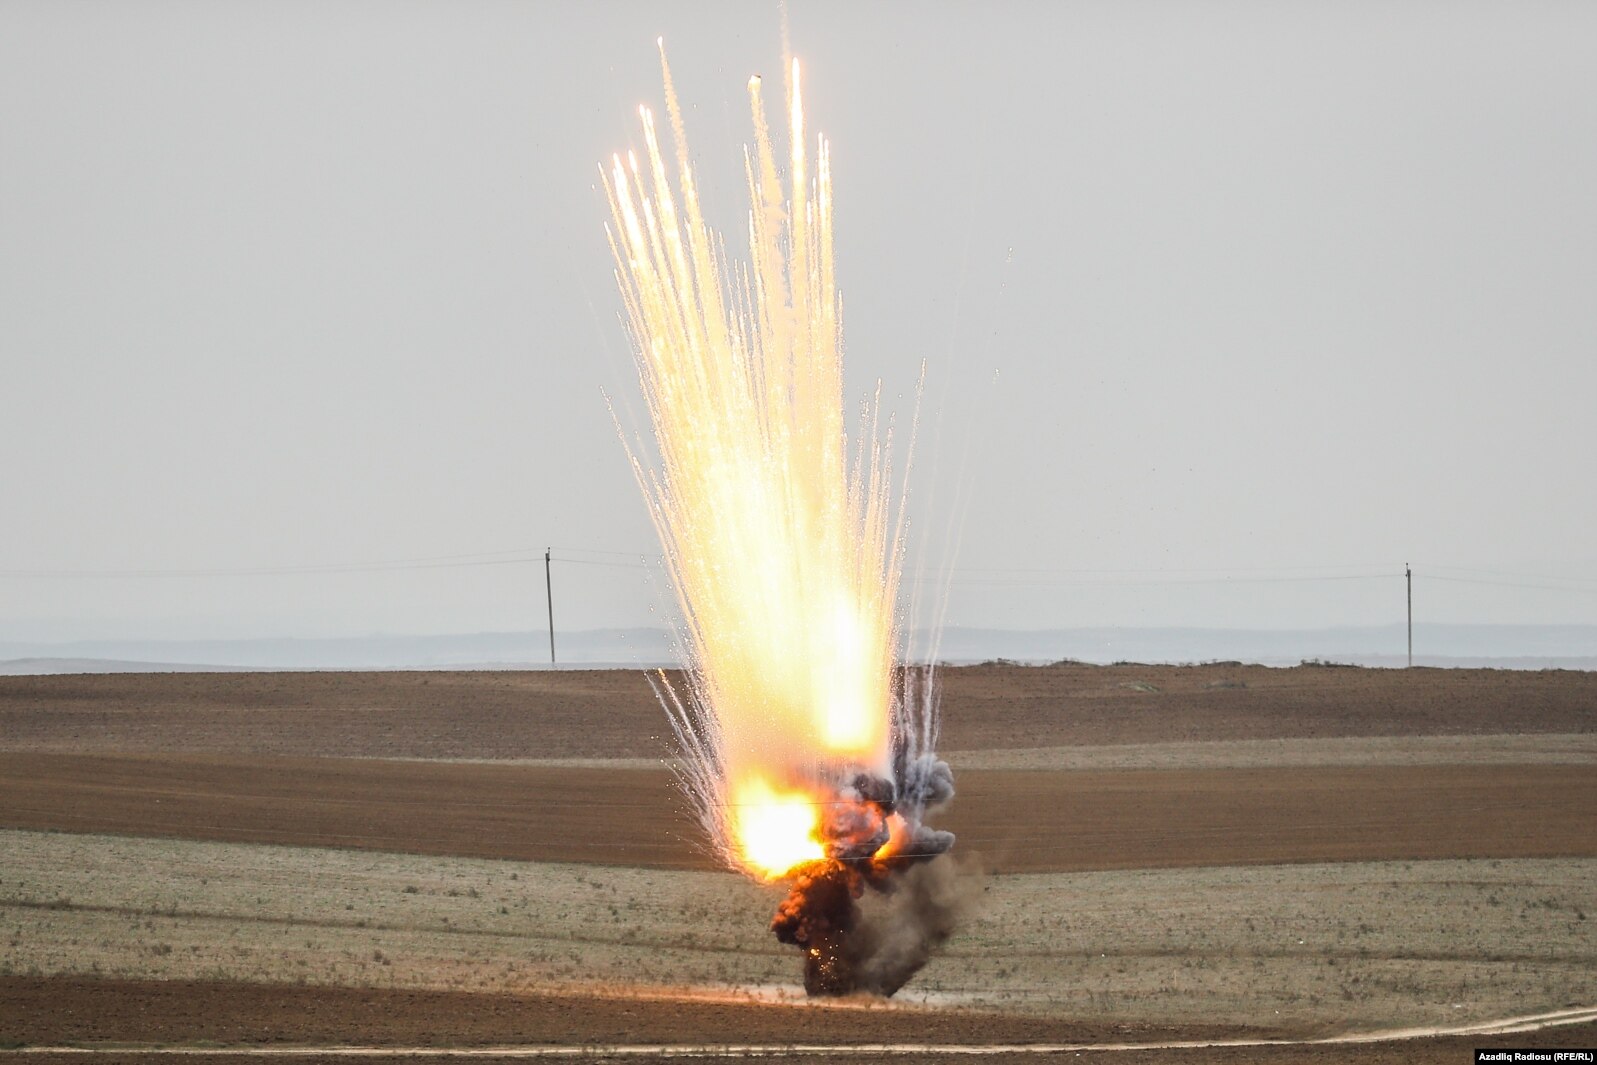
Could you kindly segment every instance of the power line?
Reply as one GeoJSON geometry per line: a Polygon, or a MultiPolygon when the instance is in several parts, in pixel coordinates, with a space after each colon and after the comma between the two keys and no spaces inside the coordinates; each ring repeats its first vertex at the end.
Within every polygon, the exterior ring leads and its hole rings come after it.
{"type": "Polygon", "coordinates": [[[582,565],[606,568],[656,570],[660,570],[662,567],[639,563],[612,562],[593,560],[555,557],[554,561],[564,564],[582,565]]]}
{"type": "Polygon", "coordinates": [[[1072,568],[960,567],[965,572],[1008,574],[1116,575],[1132,575],[1165,573],[1198,575],[1207,574],[1220,575],[1242,573],[1295,573],[1303,571],[1340,570],[1369,570],[1376,569],[1389,572],[1387,563],[1381,562],[1370,563],[1312,564],[1285,566],[1162,568],[1072,568]]]}
{"type": "Polygon", "coordinates": [[[305,575],[376,572],[530,564],[541,560],[539,556],[528,556],[524,558],[434,563],[383,563],[245,568],[104,570],[0,570],[0,578],[16,579],[179,578],[305,575]]]}
{"type": "MultiPolygon", "coordinates": [[[[1401,578],[1401,573],[1386,572],[1369,574],[1279,576],[1256,576],[1168,577],[1142,576],[1135,579],[1117,579],[1107,575],[1099,578],[1013,579],[1007,578],[953,577],[947,581],[932,577],[910,576],[903,579],[915,583],[949,584],[956,586],[1000,587],[1099,586],[1131,587],[1136,586],[1260,584],[1283,583],[1306,583],[1357,580],[1391,580],[1401,578]]],[[[1149,575],[1163,571],[1143,571],[1149,575]]]]}
{"type": "Polygon", "coordinates": [[[1564,584],[1572,583],[1576,586],[1597,585],[1597,577],[1584,577],[1572,575],[1551,575],[1507,570],[1485,569],[1466,567],[1436,565],[1429,568],[1434,571],[1443,571],[1449,574],[1462,574],[1480,577],[1499,577],[1523,580],[1564,584]]]}
{"type": "Polygon", "coordinates": [[[648,552],[635,551],[629,552],[597,549],[561,547],[551,549],[562,553],[602,555],[636,559],[648,557],[648,552]]]}
{"type": "MultiPolygon", "coordinates": [[[[945,578],[911,572],[903,574],[902,583],[972,588],[1192,586],[1257,585],[1402,579],[1404,571],[1360,565],[1304,565],[1300,566],[1177,569],[997,567],[961,567],[945,578]],[[1351,569],[1377,572],[1324,572],[1351,569]]],[[[614,569],[662,572],[665,566],[646,553],[584,548],[550,548],[548,560],[533,548],[522,547],[502,550],[362,561],[272,566],[168,568],[0,570],[0,579],[146,579],[324,575],[528,565],[544,562],[614,569]]],[[[1558,576],[1469,567],[1439,566],[1414,575],[1417,579],[1520,589],[1597,594],[1597,577],[1558,576]]]]}
{"type": "MultiPolygon", "coordinates": [[[[302,575],[329,574],[533,564],[543,560],[543,554],[532,548],[518,548],[503,551],[359,562],[320,563],[277,566],[174,568],[0,570],[0,578],[25,579],[166,578],[302,575]]],[[[561,557],[557,555],[552,561],[573,564],[639,569],[656,568],[639,562],[625,563],[561,557]]],[[[629,557],[619,552],[592,552],[629,557]]]]}
{"type": "Polygon", "coordinates": [[[1432,574],[1433,575],[1421,575],[1421,579],[1447,582],[1502,587],[1559,591],[1597,595],[1597,587],[1587,587],[1576,585],[1561,585],[1541,583],[1517,582],[1448,576],[1432,574]]]}

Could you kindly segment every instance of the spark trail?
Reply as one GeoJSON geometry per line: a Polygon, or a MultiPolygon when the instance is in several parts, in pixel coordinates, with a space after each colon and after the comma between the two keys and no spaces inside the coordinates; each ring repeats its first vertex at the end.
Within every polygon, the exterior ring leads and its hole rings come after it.
{"type": "Polygon", "coordinates": [[[652,111],[640,108],[646,155],[616,156],[604,178],[613,218],[608,230],[659,463],[647,463],[629,449],[680,605],[689,678],[680,693],[659,678],[657,688],[684,753],[683,782],[712,843],[730,866],[757,878],[792,885],[772,929],[806,953],[806,986],[813,993],[897,990],[948,932],[951,910],[947,877],[917,864],[948,849],[954,837],[921,824],[925,812],[954,794],[949,767],[935,756],[937,705],[930,668],[903,668],[895,656],[897,599],[905,538],[902,497],[894,498],[890,425],[881,425],[878,396],[862,406],[857,439],[850,445],[844,417],[840,307],[835,281],[830,153],[823,137],[808,152],[798,63],[788,64],[786,182],[767,120],[760,78],[748,82],[755,143],[744,152],[750,202],[747,263],[734,263],[702,215],[679,106],[662,46],[662,73],[675,156],[674,186],[652,111]],[[867,887],[883,893],[881,906],[859,906],[867,887]]]}

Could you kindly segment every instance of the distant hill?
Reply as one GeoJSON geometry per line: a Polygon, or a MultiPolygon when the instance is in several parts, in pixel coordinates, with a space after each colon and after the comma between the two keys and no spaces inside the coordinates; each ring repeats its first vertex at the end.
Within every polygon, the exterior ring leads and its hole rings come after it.
{"type": "MultiPolygon", "coordinates": [[[[977,661],[998,656],[1033,663],[1067,659],[1096,663],[1127,661],[1156,663],[1236,660],[1271,665],[1292,665],[1312,659],[1376,666],[1400,666],[1406,663],[1406,628],[1402,623],[1384,626],[1291,630],[1255,630],[1183,628],[1121,628],[1024,631],[954,628],[944,633],[938,657],[950,661],[977,661]]],[[[1507,668],[1597,668],[1597,626],[1514,626],[1417,624],[1414,631],[1415,665],[1496,666],[1507,668]]]]}
{"type": "MultiPolygon", "coordinates": [[[[55,643],[0,641],[0,674],[213,670],[549,668],[547,631],[525,632],[347,637],[325,639],[107,640],[55,643]]],[[[1308,659],[1386,667],[1405,665],[1406,632],[1400,625],[1312,630],[1241,630],[1189,628],[1016,630],[951,627],[942,634],[938,660],[957,664],[1002,659],[1025,663],[1046,663],[1065,659],[1104,664],[1120,661],[1169,663],[1235,660],[1270,665],[1293,665],[1308,659]]],[[[1415,626],[1416,666],[1597,670],[1597,626],[1424,625],[1415,626]]],[[[678,659],[671,634],[662,629],[642,628],[555,633],[558,662],[566,666],[637,668],[674,664],[678,659]]],[[[913,643],[918,651],[930,645],[924,633],[916,633],[913,643]]]]}

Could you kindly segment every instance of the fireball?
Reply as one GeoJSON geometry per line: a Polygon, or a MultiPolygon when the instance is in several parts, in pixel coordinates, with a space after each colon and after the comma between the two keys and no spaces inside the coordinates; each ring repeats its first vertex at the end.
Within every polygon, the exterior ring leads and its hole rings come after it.
{"type": "Polygon", "coordinates": [[[818,767],[848,762],[881,776],[889,773],[896,603],[903,544],[874,403],[866,406],[860,434],[850,448],[843,413],[839,300],[834,281],[830,157],[826,140],[817,138],[812,159],[805,131],[798,63],[792,62],[788,80],[790,140],[784,184],[765,117],[760,78],[748,83],[756,140],[747,154],[749,263],[733,265],[701,211],[678,104],[662,50],[667,106],[677,150],[673,185],[650,109],[640,108],[646,154],[614,157],[605,177],[613,216],[609,232],[659,461],[649,466],[631,449],[680,608],[692,671],[690,701],[713,717],[718,779],[708,805],[713,837],[734,863],[761,877],[777,876],[821,855],[815,794],[826,790],[818,767]]]}
{"type": "MultiPolygon", "coordinates": [[[[755,138],[744,157],[749,199],[747,263],[736,263],[703,218],[677,99],[661,47],[666,103],[675,149],[674,183],[649,108],[640,108],[646,153],[615,156],[603,175],[612,215],[609,235],[655,447],[640,439],[628,448],[681,613],[688,686],[681,694],[661,672],[655,685],[681,745],[683,784],[712,843],[728,865],[754,878],[791,884],[771,926],[778,938],[805,951],[805,988],[819,994],[897,990],[947,932],[944,921],[890,936],[860,935],[862,893],[949,849],[953,836],[922,825],[922,814],[952,797],[952,773],[933,753],[938,723],[929,670],[897,672],[895,611],[904,547],[903,509],[888,456],[892,430],[880,424],[876,399],[864,404],[853,440],[845,428],[839,298],[835,286],[830,151],[824,138],[807,141],[798,62],[787,69],[788,150],[783,171],[767,124],[759,77],[748,83],[755,138]],[[886,943],[924,946],[875,954],[886,943]]],[[[898,908],[899,920],[924,921],[939,905],[926,898],[898,908]]]]}
{"type": "Polygon", "coordinates": [[[746,869],[765,880],[777,880],[795,867],[825,858],[825,848],[820,838],[820,819],[815,798],[801,791],[782,791],[772,787],[763,777],[751,776],[732,785],[733,829],[737,855],[746,869]]]}

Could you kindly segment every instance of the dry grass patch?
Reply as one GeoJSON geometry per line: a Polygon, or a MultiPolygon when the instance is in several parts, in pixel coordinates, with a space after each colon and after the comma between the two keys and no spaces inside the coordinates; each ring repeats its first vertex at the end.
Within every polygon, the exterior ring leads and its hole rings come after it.
{"type": "MultiPolygon", "coordinates": [[[[798,960],[764,931],[775,895],[729,874],[441,858],[329,850],[3,831],[0,882],[0,971],[414,988],[493,990],[651,986],[766,987],[795,983],[798,960]]],[[[1597,1002],[1597,859],[1414,862],[997,876],[980,885],[978,904],[947,948],[912,985],[915,999],[1085,1020],[1284,1025],[1297,1029],[1337,1029],[1454,1022],[1597,1002]]]]}

